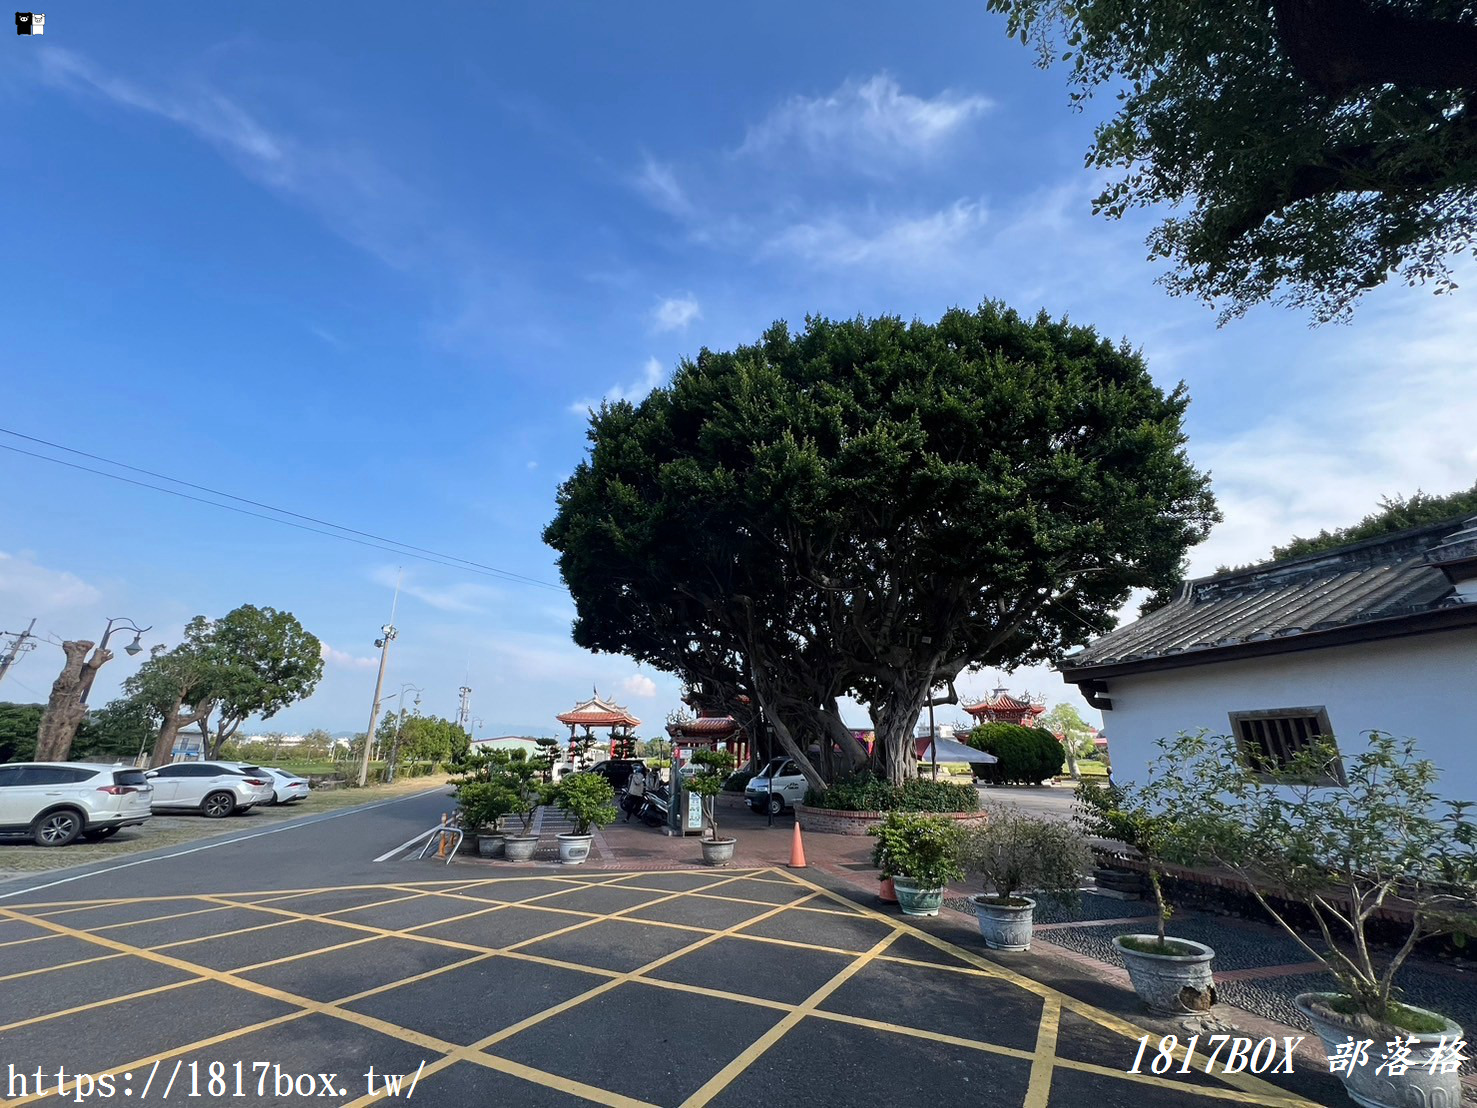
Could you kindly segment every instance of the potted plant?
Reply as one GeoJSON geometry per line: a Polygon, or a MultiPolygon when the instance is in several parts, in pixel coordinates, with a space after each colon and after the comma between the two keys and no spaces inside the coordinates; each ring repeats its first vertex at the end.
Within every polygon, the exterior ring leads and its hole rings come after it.
{"type": "Polygon", "coordinates": [[[1418,942],[1433,935],[1477,935],[1477,825],[1467,815],[1468,803],[1441,802],[1434,790],[1438,774],[1433,763],[1417,756],[1416,742],[1370,731],[1367,747],[1346,766],[1331,739],[1314,742],[1283,766],[1270,765],[1232,738],[1184,734],[1161,742],[1154,799],[1186,813],[1174,842],[1186,861],[1215,863],[1239,875],[1274,922],[1332,975],[1336,990],[1301,994],[1295,1001],[1314,1027],[1352,1099],[1371,1108],[1462,1103],[1459,1065],[1462,1028],[1444,1015],[1401,1002],[1395,979],[1418,942]],[[1398,919],[1403,941],[1381,951],[1370,932],[1372,918],[1398,919]],[[1289,917],[1294,904],[1313,920],[1319,941],[1309,941],[1289,917]],[[1403,1059],[1404,1065],[1381,1065],[1381,1057],[1403,1059]],[[1370,1055],[1361,1065],[1358,1045],[1370,1055]]]}
{"type": "Polygon", "coordinates": [[[498,782],[508,792],[510,813],[519,816],[521,834],[504,835],[504,856],[508,861],[526,862],[532,860],[539,840],[532,830],[535,813],[539,807],[551,802],[555,788],[542,780],[542,768],[538,759],[529,760],[522,751],[514,750],[501,767],[498,782]]]}
{"type": "Polygon", "coordinates": [[[906,916],[937,916],[947,883],[964,875],[959,863],[962,831],[955,821],[916,812],[892,811],[881,824],[869,831],[879,838],[887,871],[891,873],[901,909],[906,916]]]}
{"type": "Polygon", "coordinates": [[[1180,810],[1164,806],[1150,788],[1137,792],[1128,787],[1087,782],[1079,787],[1073,818],[1087,835],[1133,847],[1145,864],[1148,884],[1156,904],[1156,931],[1154,935],[1141,934],[1119,935],[1113,941],[1138,996],[1154,1011],[1171,1014],[1208,1012],[1217,1001],[1213,975],[1214,948],[1191,940],[1166,936],[1166,926],[1173,913],[1164,892],[1162,867],[1177,825],[1168,813],[1180,810]]]}
{"type": "Polygon", "coordinates": [[[733,754],[725,751],[701,750],[694,753],[693,760],[698,768],[688,781],[686,787],[701,797],[706,833],[700,839],[704,864],[715,866],[729,864],[733,857],[737,839],[719,837],[716,800],[734,766],[733,754]]]}
{"type": "Polygon", "coordinates": [[[578,772],[565,776],[556,789],[556,802],[574,824],[574,832],[558,834],[559,861],[564,864],[579,864],[586,860],[590,851],[592,839],[592,829],[607,825],[617,818],[618,812],[614,804],[614,791],[609,781],[601,775],[587,772],[578,772]]]}
{"type": "Polygon", "coordinates": [[[1036,900],[1021,893],[1031,891],[1045,896],[1064,897],[1077,893],[1091,857],[1083,837],[1067,823],[1029,815],[1014,806],[993,805],[986,808],[985,819],[965,832],[963,856],[967,869],[981,876],[986,892],[970,898],[975,907],[982,936],[989,948],[1010,951],[1024,951],[1030,948],[1036,900]]]}
{"type": "Polygon", "coordinates": [[[499,827],[499,821],[513,810],[513,795],[499,784],[488,781],[473,781],[461,786],[458,790],[459,823],[466,835],[475,837],[477,851],[481,857],[494,858],[503,856],[504,833],[499,827]]]}
{"type": "Polygon", "coordinates": [[[888,861],[886,855],[884,842],[879,838],[873,849],[872,863],[878,870],[879,890],[878,895],[880,900],[885,903],[898,903],[893,877],[888,867],[888,861]]]}

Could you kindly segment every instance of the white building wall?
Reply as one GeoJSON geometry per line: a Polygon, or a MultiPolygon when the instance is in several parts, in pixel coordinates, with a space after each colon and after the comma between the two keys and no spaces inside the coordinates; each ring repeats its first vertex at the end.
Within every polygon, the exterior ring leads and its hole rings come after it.
{"type": "Polygon", "coordinates": [[[1238,660],[1107,679],[1113,708],[1103,713],[1114,778],[1117,782],[1145,781],[1159,738],[1206,728],[1213,734],[1230,734],[1229,712],[1323,705],[1345,759],[1363,749],[1362,732],[1379,729],[1400,738],[1415,737],[1423,755],[1435,761],[1442,773],[1436,790],[1445,799],[1477,802],[1477,629],[1468,629],[1238,660]]]}

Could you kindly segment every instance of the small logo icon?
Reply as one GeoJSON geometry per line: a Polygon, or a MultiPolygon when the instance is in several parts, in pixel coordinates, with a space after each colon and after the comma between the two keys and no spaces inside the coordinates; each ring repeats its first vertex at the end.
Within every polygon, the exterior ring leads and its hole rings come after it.
{"type": "Polygon", "coordinates": [[[15,12],[16,31],[18,35],[40,35],[44,34],[45,15],[41,13],[15,12]]]}

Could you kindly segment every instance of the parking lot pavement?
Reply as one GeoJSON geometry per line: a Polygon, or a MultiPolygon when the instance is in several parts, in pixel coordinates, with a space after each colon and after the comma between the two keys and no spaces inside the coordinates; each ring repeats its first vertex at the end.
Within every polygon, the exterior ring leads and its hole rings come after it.
{"type": "Polygon", "coordinates": [[[0,901],[0,1091],[11,1105],[78,1097],[76,1082],[139,1102],[171,1096],[211,1105],[367,1104],[412,1095],[422,1104],[750,1105],[775,1099],[820,1105],[888,1105],[922,1098],[932,1105],[1022,1105],[1028,1108],[1313,1103],[1255,1076],[1127,1074],[1144,1031],[1124,1019],[951,942],[938,927],[915,927],[787,870],[622,872],[553,870],[397,881],[399,866],[376,882],[297,889],[202,891],[78,900],[0,901]]]}

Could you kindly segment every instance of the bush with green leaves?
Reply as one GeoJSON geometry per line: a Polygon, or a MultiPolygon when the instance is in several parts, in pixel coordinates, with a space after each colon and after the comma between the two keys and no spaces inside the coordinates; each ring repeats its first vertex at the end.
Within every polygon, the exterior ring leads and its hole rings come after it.
{"type": "Polygon", "coordinates": [[[963,876],[960,860],[964,832],[956,821],[924,813],[894,811],[879,825],[868,831],[880,840],[873,859],[887,876],[907,879],[924,889],[940,888],[963,876]]]}
{"type": "Polygon", "coordinates": [[[1172,813],[1161,846],[1171,862],[1220,865],[1243,878],[1262,907],[1281,928],[1334,976],[1347,999],[1333,1010],[1371,1030],[1421,1030],[1420,1017],[1396,1001],[1396,976],[1421,939],[1442,934],[1477,936],[1477,824],[1469,815],[1469,803],[1443,801],[1435,792],[1439,772],[1429,759],[1420,758],[1416,742],[1370,731],[1364,749],[1349,759],[1329,739],[1312,744],[1275,775],[1247,762],[1235,738],[1199,733],[1164,740],[1141,799],[1147,810],[1172,813]],[[1372,917],[1388,906],[1404,919],[1405,939],[1394,951],[1378,951],[1366,931],[1372,917]],[[1321,942],[1311,941],[1290,924],[1282,904],[1291,901],[1310,912],[1321,942]]]}
{"type": "Polygon", "coordinates": [[[695,753],[692,760],[698,769],[688,780],[686,787],[702,797],[703,814],[714,841],[719,837],[716,809],[716,798],[724,789],[735,763],[735,758],[729,751],[701,750],[695,753]]]}
{"type": "Polygon", "coordinates": [[[804,800],[807,805],[831,810],[854,811],[913,811],[946,813],[975,811],[979,806],[978,794],[972,784],[958,784],[921,778],[910,779],[901,786],[893,786],[872,774],[864,773],[837,782],[823,791],[808,789],[804,800]]]}
{"type": "Polygon", "coordinates": [[[499,784],[478,781],[465,784],[459,788],[457,795],[461,827],[469,833],[497,830],[501,819],[514,811],[515,797],[508,789],[499,784]]]}
{"type": "Polygon", "coordinates": [[[1069,824],[1028,814],[1013,806],[993,805],[985,807],[985,819],[965,831],[963,857],[965,868],[979,876],[992,903],[1021,906],[1017,893],[1026,892],[1063,900],[1075,895],[1081,886],[1083,873],[1091,866],[1091,856],[1083,836],[1069,824]]]}
{"type": "Polygon", "coordinates": [[[968,744],[996,757],[997,762],[986,767],[983,773],[987,780],[997,783],[1034,785],[1061,772],[1065,758],[1065,752],[1060,741],[1050,731],[1007,723],[985,723],[969,732],[968,744]]]}
{"type": "Polygon", "coordinates": [[[601,775],[587,772],[579,772],[566,775],[554,791],[555,802],[574,824],[573,834],[581,835],[591,834],[591,829],[608,825],[617,818],[618,812],[614,804],[614,791],[609,781],[601,775]]]}
{"type": "Polygon", "coordinates": [[[743,793],[747,785],[755,775],[753,769],[742,769],[734,772],[728,776],[723,785],[723,791],[738,793],[743,793]]]}
{"type": "Polygon", "coordinates": [[[1174,912],[1165,895],[1162,878],[1162,865],[1172,827],[1170,813],[1150,808],[1143,794],[1129,787],[1103,784],[1088,779],[1078,788],[1073,811],[1074,820],[1083,833],[1092,837],[1126,845],[1138,852],[1144,862],[1150,887],[1156,903],[1156,930],[1159,953],[1166,953],[1166,924],[1174,912]]]}

